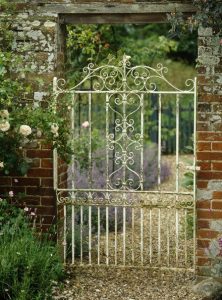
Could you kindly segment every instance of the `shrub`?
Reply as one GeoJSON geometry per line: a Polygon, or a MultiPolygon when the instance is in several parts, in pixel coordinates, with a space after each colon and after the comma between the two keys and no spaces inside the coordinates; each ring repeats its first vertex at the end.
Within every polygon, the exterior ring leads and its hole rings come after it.
{"type": "Polygon", "coordinates": [[[30,223],[29,225],[22,209],[14,207],[1,198],[0,207],[0,265],[1,270],[0,275],[0,300],[6,300],[10,299],[19,300],[36,300],[51,299],[51,290],[54,282],[63,278],[63,269],[58,250],[53,243],[47,239],[47,236],[40,239],[35,230],[30,228],[30,223]]]}

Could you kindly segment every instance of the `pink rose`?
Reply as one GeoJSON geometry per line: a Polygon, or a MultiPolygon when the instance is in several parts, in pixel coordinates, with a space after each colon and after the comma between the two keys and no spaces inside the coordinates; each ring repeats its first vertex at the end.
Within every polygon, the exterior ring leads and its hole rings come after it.
{"type": "Polygon", "coordinates": [[[82,123],[82,127],[84,128],[88,128],[89,127],[89,123],[90,122],[86,121],[82,123]]]}

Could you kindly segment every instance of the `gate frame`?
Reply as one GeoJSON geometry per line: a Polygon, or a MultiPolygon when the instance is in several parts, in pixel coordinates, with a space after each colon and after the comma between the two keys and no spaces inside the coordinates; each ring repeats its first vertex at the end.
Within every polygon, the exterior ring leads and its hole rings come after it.
{"type": "MultiPolygon", "coordinates": [[[[161,108],[161,94],[171,94],[176,96],[176,181],[175,191],[162,191],[159,189],[160,181],[161,155],[161,109],[159,111],[159,120],[158,131],[159,135],[158,142],[158,189],[149,191],[144,191],[130,190],[127,192],[132,193],[160,194],[175,194],[177,203],[179,195],[191,195],[193,200],[193,218],[194,222],[193,229],[193,263],[194,269],[188,269],[196,271],[196,196],[196,171],[200,169],[196,165],[196,127],[197,105],[197,78],[191,79],[187,79],[185,84],[188,88],[191,85],[191,88],[187,90],[181,90],[174,86],[163,74],[168,72],[168,68],[164,67],[160,64],[157,65],[157,69],[145,65],[137,66],[131,66],[130,60],[129,56],[124,55],[122,61],[120,61],[117,67],[109,64],[96,67],[91,63],[83,69],[86,75],[77,85],[68,89],[64,89],[65,84],[65,80],[54,77],[53,82],[53,90],[55,101],[58,95],[63,94],[70,94],[74,95],[83,93],[90,95],[94,93],[105,94],[107,99],[108,94],[114,95],[119,93],[128,95],[131,93],[137,95],[149,94],[153,93],[159,95],[158,99],[159,107],[161,108]],[[193,172],[193,188],[192,192],[180,192],[179,189],[179,110],[179,94],[189,94],[193,95],[194,110],[193,129],[193,165],[187,168],[188,169],[193,172]],[[76,89],[82,84],[94,76],[98,77],[95,72],[100,71],[99,76],[105,68],[112,68],[118,71],[122,69],[122,88],[118,90],[109,89],[106,85],[106,81],[109,77],[99,78],[104,81],[103,83],[102,90],[96,89],[87,90],[76,89]],[[147,88],[146,84],[149,79],[152,78],[152,75],[148,76],[148,80],[144,80],[144,73],[140,78],[138,74],[134,81],[135,85],[137,79],[143,80],[143,89],[135,90],[130,89],[127,83],[127,77],[133,76],[133,72],[138,68],[142,68],[148,72],[154,72],[154,78],[158,77],[173,89],[169,91],[155,91],[155,82],[149,82],[150,86],[154,86],[153,90],[147,88]],[[188,84],[190,81],[192,84],[188,84]]],[[[75,205],[75,192],[89,192],[89,194],[97,191],[107,193],[123,191],[124,196],[127,190],[116,190],[111,188],[101,189],[75,189],[73,184],[73,189],[64,189],[58,188],[58,175],[57,171],[58,165],[57,160],[58,160],[56,148],[54,150],[53,154],[54,167],[53,172],[54,184],[54,188],[56,192],[57,200],[58,204],[68,204],[75,205]],[[71,196],[61,198],[64,200],[60,201],[59,194],[63,192],[69,192],[71,196]],[[69,197],[73,198],[70,203],[69,197]]],[[[63,234],[66,235],[66,209],[64,209],[64,223],[63,234]]],[[[66,237],[64,237],[63,246],[64,244],[64,263],[66,260],[66,237]]],[[[72,262],[74,263],[74,250],[74,245],[72,245],[72,262]]],[[[89,202],[89,208],[92,205],[100,205],[101,203],[97,203],[89,202]]],[[[109,203],[102,203],[108,208],[109,203]]],[[[129,204],[123,202],[122,207],[129,204]]],[[[180,267],[174,269],[185,269],[187,268],[180,267]]],[[[176,254],[177,252],[178,244],[176,242],[176,254]]],[[[177,228],[180,224],[176,224],[176,230],[179,230],[177,228]]],[[[91,246],[90,247],[89,252],[91,257],[91,246]]],[[[157,268],[154,266],[149,266],[149,268],[157,268]]],[[[74,129],[74,125],[72,121],[72,129],[74,129]]],[[[82,206],[81,202],[76,204],[82,206]]],[[[55,102],[53,107],[57,107],[55,102]]],[[[72,115],[74,112],[74,107],[72,110],[72,115]]],[[[72,222],[73,230],[74,230],[73,220],[72,222]]],[[[89,263],[91,266],[91,258],[89,263]]],[[[142,112],[142,105],[141,107],[141,114],[142,112]]],[[[82,256],[81,258],[81,265],[82,263],[82,256]]],[[[107,259],[107,266],[109,263],[107,259]]]]}

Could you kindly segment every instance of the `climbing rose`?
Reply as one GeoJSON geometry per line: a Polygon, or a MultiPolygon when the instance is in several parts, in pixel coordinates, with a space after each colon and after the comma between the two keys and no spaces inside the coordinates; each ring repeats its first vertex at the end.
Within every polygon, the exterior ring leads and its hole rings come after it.
{"type": "Polygon", "coordinates": [[[51,131],[54,135],[56,138],[58,135],[59,126],[55,123],[51,125],[51,131]]]}
{"type": "Polygon", "coordinates": [[[1,110],[0,112],[0,116],[3,118],[8,118],[9,117],[9,113],[8,110],[1,110]]]}
{"type": "Polygon", "coordinates": [[[14,192],[13,191],[9,191],[9,197],[13,197],[14,196],[14,192]]]}
{"type": "Polygon", "coordinates": [[[9,130],[10,126],[10,125],[8,121],[4,121],[6,122],[0,123],[0,130],[3,132],[5,132],[9,130]]]}
{"type": "Polygon", "coordinates": [[[90,122],[86,121],[82,123],[82,127],[84,128],[88,128],[89,127],[89,123],[90,122]]]}
{"type": "Polygon", "coordinates": [[[32,130],[30,126],[26,125],[21,125],[19,131],[19,133],[23,135],[23,136],[27,136],[31,134],[32,132],[32,130]]]}

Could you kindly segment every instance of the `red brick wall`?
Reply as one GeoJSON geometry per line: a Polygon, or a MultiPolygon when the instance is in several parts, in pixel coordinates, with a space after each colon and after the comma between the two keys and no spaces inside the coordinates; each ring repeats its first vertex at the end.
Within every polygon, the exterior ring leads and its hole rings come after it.
{"type": "Polygon", "coordinates": [[[219,240],[222,235],[222,156],[222,78],[221,37],[217,34],[213,32],[211,28],[199,29],[199,52],[198,85],[198,105],[197,128],[197,162],[201,169],[197,175],[197,267],[199,275],[217,276],[217,258],[219,254],[219,240]],[[215,249],[212,245],[216,245],[215,249]]]}

